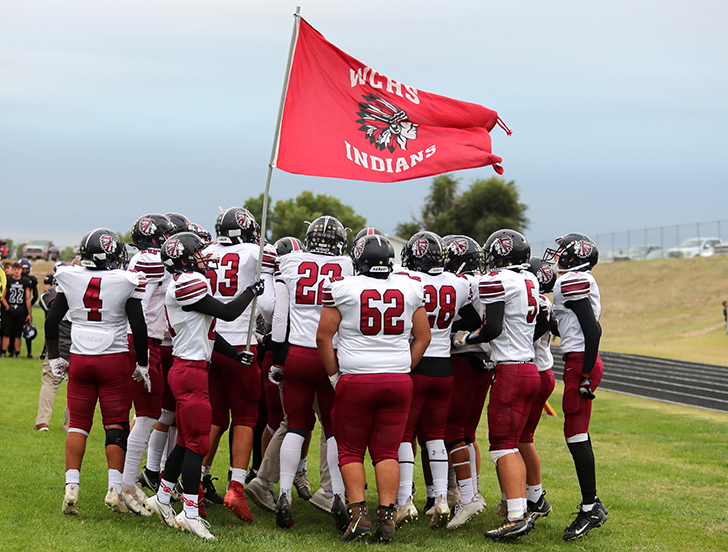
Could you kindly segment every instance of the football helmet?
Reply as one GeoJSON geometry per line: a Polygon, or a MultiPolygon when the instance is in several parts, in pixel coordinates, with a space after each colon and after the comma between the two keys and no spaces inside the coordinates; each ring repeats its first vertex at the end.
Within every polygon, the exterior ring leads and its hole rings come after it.
{"type": "Polygon", "coordinates": [[[485,262],[488,270],[496,270],[507,268],[522,269],[528,266],[531,250],[530,245],[524,236],[519,232],[509,229],[503,229],[495,232],[488,238],[483,247],[485,258],[485,262]]]}
{"type": "Polygon", "coordinates": [[[32,340],[38,335],[38,331],[35,325],[31,323],[25,323],[22,329],[22,335],[24,339],[28,340],[32,340]]]}
{"type": "Polygon", "coordinates": [[[305,250],[304,244],[296,237],[283,237],[278,240],[274,243],[278,257],[291,253],[300,252],[304,252],[305,250]]]}
{"type": "Polygon", "coordinates": [[[408,269],[435,275],[443,272],[447,258],[447,250],[444,240],[438,235],[429,231],[422,231],[413,235],[402,250],[401,255],[401,261],[403,266],[408,269]]]}
{"type": "Polygon", "coordinates": [[[484,255],[481,246],[473,239],[464,235],[448,235],[443,238],[446,245],[448,258],[445,267],[448,272],[459,274],[473,274],[484,271],[484,255]]]}
{"type": "Polygon", "coordinates": [[[207,246],[212,242],[212,236],[210,232],[200,225],[191,221],[190,226],[190,231],[198,236],[204,241],[207,246]]]}
{"type": "Polygon", "coordinates": [[[528,270],[536,276],[539,283],[539,290],[541,294],[550,293],[553,289],[556,281],[557,273],[553,264],[545,261],[537,257],[530,257],[528,270]]]}
{"type": "Polygon", "coordinates": [[[590,238],[584,234],[574,232],[555,239],[556,243],[560,246],[558,250],[546,249],[544,256],[544,261],[550,261],[555,260],[560,272],[586,270],[590,270],[598,263],[599,253],[596,243],[590,238]]]}
{"type": "Polygon", "coordinates": [[[389,240],[383,235],[371,234],[373,235],[366,235],[356,241],[352,249],[351,255],[356,273],[376,278],[385,279],[389,276],[393,269],[394,250],[389,240]]]}
{"type": "Polygon", "coordinates": [[[215,229],[218,243],[225,245],[230,245],[242,243],[257,243],[258,239],[258,226],[252,214],[247,209],[240,207],[231,207],[222,212],[218,217],[215,223],[215,229]]]}
{"type": "Polygon", "coordinates": [[[201,251],[207,246],[200,237],[191,232],[182,232],[169,238],[162,247],[161,252],[161,259],[167,271],[171,273],[182,273],[195,271],[204,274],[206,273],[206,265],[203,269],[199,265],[199,261],[204,259],[201,251]]]}
{"type": "Polygon", "coordinates": [[[177,233],[190,231],[189,226],[191,221],[186,216],[178,213],[170,212],[164,215],[171,221],[175,228],[171,235],[173,235],[177,233]]]}
{"type": "Polygon", "coordinates": [[[376,235],[385,236],[384,232],[378,228],[374,227],[365,227],[357,233],[354,239],[354,243],[364,236],[372,235],[376,235]]]}
{"type": "Polygon", "coordinates": [[[326,215],[319,217],[309,224],[306,234],[305,241],[307,252],[336,256],[343,255],[347,244],[347,234],[346,230],[340,221],[333,216],[326,215]]]}
{"type": "Polygon", "coordinates": [[[154,249],[160,249],[165,240],[175,232],[175,226],[166,215],[155,213],[150,213],[138,218],[133,224],[131,230],[131,236],[133,245],[139,250],[154,249]]]}
{"type": "Polygon", "coordinates": [[[117,234],[111,230],[104,228],[98,228],[87,233],[82,239],[79,252],[81,260],[81,266],[91,269],[106,270],[111,270],[119,268],[128,261],[128,256],[126,247],[117,234]]]}
{"type": "Polygon", "coordinates": [[[19,262],[23,271],[29,274],[31,270],[31,262],[26,258],[20,258],[19,262]]]}

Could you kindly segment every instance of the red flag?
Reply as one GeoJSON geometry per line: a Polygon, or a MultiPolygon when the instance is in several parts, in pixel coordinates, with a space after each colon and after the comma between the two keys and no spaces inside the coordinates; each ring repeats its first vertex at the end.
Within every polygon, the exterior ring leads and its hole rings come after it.
{"type": "Polygon", "coordinates": [[[366,66],[331,44],[301,17],[284,107],[277,153],[274,166],[290,173],[380,182],[392,182],[435,175],[451,171],[493,165],[496,172],[502,175],[501,158],[492,154],[489,131],[497,124],[501,124],[496,112],[482,106],[421,91],[385,76],[366,66]]]}

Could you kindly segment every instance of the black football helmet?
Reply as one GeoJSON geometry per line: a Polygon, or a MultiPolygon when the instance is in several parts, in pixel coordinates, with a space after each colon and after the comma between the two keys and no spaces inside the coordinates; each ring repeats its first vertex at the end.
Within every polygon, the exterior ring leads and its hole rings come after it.
{"type": "Polygon", "coordinates": [[[258,239],[258,226],[252,214],[247,209],[240,207],[231,207],[222,212],[218,217],[215,224],[215,229],[218,243],[225,245],[230,245],[244,243],[257,243],[258,239]]]}
{"type": "Polygon", "coordinates": [[[347,244],[347,234],[346,230],[340,221],[333,216],[323,215],[318,218],[309,224],[306,234],[305,241],[307,252],[336,256],[343,255],[347,244]]]}
{"type": "Polygon", "coordinates": [[[190,222],[189,218],[184,215],[178,213],[170,212],[165,214],[174,226],[175,228],[171,235],[182,232],[189,232],[190,230],[189,226],[190,222]]]}
{"type": "Polygon", "coordinates": [[[132,243],[138,250],[155,249],[160,249],[165,240],[175,231],[175,227],[168,217],[164,215],[156,213],[149,213],[137,219],[133,224],[131,230],[132,243]]]}
{"type": "Polygon", "coordinates": [[[483,247],[485,258],[485,262],[488,270],[496,270],[507,268],[522,269],[528,264],[531,250],[530,245],[524,236],[520,233],[514,230],[508,229],[503,229],[495,232],[488,238],[483,247]]]}
{"type": "Polygon", "coordinates": [[[128,256],[126,246],[120,239],[116,232],[103,228],[98,228],[87,233],[82,239],[80,246],[80,250],[81,266],[91,269],[100,270],[111,270],[116,269],[128,262],[128,256]]]}
{"type": "Polygon", "coordinates": [[[556,251],[547,248],[544,254],[544,260],[548,261],[555,260],[560,272],[590,270],[598,263],[599,253],[596,243],[590,238],[584,234],[574,232],[555,239],[560,248],[556,251]]]}
{"type": "Polygon", "coordinates": [[[295,237],[283,237],[278,240],[274,243],[277,253],[278,257],[291,253],[301,252],[305,252],[305,248],[303,243],[299,239],[295,237]]]}
{"type": "Polygon", "coordinates": [[[449,272],[457,274],[474,274],[484,271],[484,255],[481,246],[473,239],[464,235],[448,235],[443,238],[446,245],[448,257],[445,268],[449,272]]]}
{"type": "Polygon", "coordinates": [[[408,269],[435,275],[443,272],[447,258],[447,250],[444,240],[438,235],[429,231],[422,231],[413,235],[402,250],[401,255],[401,261],[403,266],[408,269]]]}
{"type": "Polygon", "coordinates": [[[539,290],[541,294],[549,293],[553,290],[557,275],[557,272],[553,264],[545,261],[537,257],[530,257],[528,270],[536,276],[539,283],[539,290]]]}
{"type": "Polygon", "coordinates": [[[385,236],[373,234],[367,235],[355,241],[351,254],[356,273],[376,278],[385,279],[390,275],[393,269],[394,250],[390,242],[385,236]]]}
{"type": "Polygon", "coordinates": [[[357,233],[354,239],[354,243],[364,236],[372,235],[376,235],[385,236],[384,232],[378,228],[374,227],[365,227],[357,233]]]}
{"type": "Polygon", "coordinates": [[[200,225],[196,223],[192,222],[189,224],[190,229],[189,231],[199,236],[207,246],[212,242],[212,236],[210,232],[200,225]]]}
{"type": "Polygon", "coordinates": [[[205,274],[206,268],[199,268],[198,261],[203,258],[202,251],[206,246],[203,240],[198,236],[191,232],[182,232],[171,237],[166,241],[161,250],[161,259],[167,271],[171,273],[198,272],[205,274]]]}

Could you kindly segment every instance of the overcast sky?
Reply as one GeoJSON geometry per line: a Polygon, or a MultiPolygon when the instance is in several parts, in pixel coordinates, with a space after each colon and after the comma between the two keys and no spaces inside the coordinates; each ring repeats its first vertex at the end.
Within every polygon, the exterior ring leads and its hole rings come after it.
{"type": "MultiPolygon", "coordinates": [[[[514,133],[509,137],[497,126],[492,133],[493,152],[503,158],[504,178],[515,181],[529,210],[531,241],[545,240],[574,230],[591,234],[690,222],[728,219],[728,158],[726,132],[728,125],[728,3],[721,1],[609,0],[575,1],[307,0],[115,0],[0,0],[0,236],[14,239],[49,238],[62,245],[76,244],[87,230],[103,225],[124,232],[144,212],[180,211],[212,231],[219,208],[240,204],[264,189],[295,9],[299,3],[302,16],[331,42],[378,72],[419,89],[476,103],[497,111],[514,133]]],[[[298,176],[275,170],[271,187],[272,200],[291,198],[306,190],[336,196],[387,233],[419,209],[432,179],[378,184],[298,176]]],[[[492,167],[460,172],[463,190],[474,179],[495,176],[492,167]]]]}

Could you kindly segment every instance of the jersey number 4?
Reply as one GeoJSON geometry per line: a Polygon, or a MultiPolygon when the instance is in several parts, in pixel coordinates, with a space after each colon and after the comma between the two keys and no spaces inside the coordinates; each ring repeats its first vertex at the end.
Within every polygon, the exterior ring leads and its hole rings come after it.
{"type": "Polygon", "coordinates": [[[401,335],[404,331],[404,321],[400,318],[404,311],[404,297],[401,291],[394,289],[386,290],[383,295],[377,290],[370,289],[362,292],[360,300],[361,309],[360,322],[360,330],[363,335],[371,336],[378,335],[383,331],[383,335],[401,335]],[[383,312],[375,305],[378,301],[389,307],[383,312]]]}
{"type": "Polygon", "coordinates": [[[94,321],[98,322],[102,320],[100,310],[102,309],[103,303],[100,297],[100,292],[101,278],[95,277],[90,279],[90,281],[84,294],[83,299],[84,307],[88,309],[87,319],[90,321],[94,321]]]}
{"type": "Polygon", "coordinates": [[[299,266],[298,273],[300,276],[296,284],[296,288],[295,303],[301,305],[322,305],[322,287],[327,276],[328,277],[337,278],[341,276],[341,266],[338,264],[325,264],[320,267],[314,262],[304,262],[299,266]]]}

